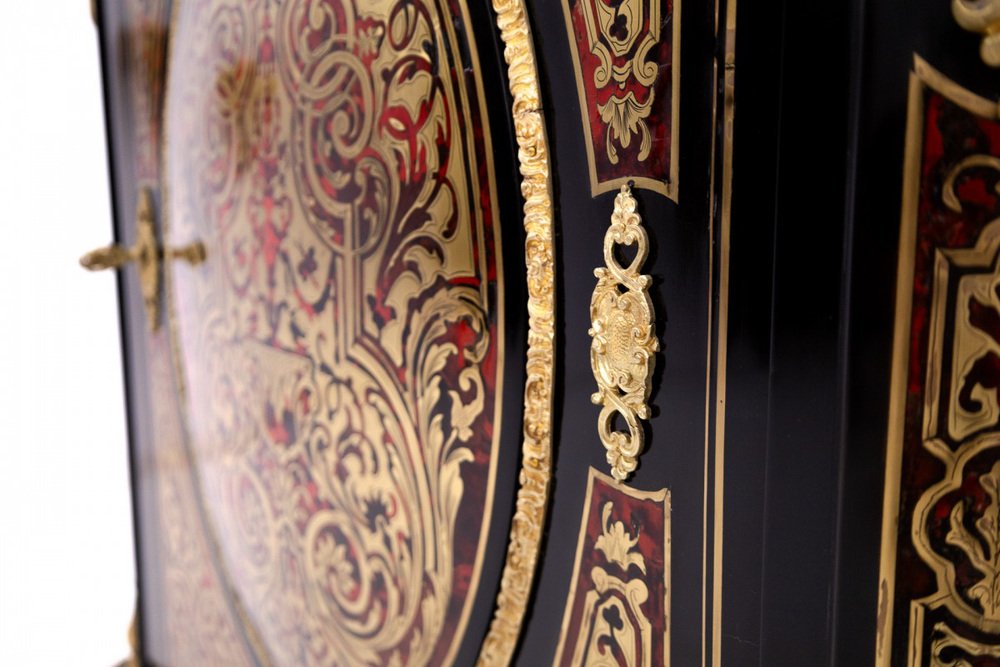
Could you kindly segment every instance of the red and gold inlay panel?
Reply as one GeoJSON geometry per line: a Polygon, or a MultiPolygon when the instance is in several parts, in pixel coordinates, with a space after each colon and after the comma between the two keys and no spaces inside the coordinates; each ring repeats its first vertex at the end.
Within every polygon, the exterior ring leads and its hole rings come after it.
{"type": "Polygon", "coordinates": [[[490,138],[468,13],[458,0],[295,0],[186,0],[178,5],[173,28],[165,124],[167,136],[164,202],[168,245],[198,239],[207,245],[207,261],[199,267],[170,266],[168,280],[172,331],[198,494],[226,581],[259,659],[275,665],[448,664],[462,638],[479,579],[493,499],[503,363],[502,282],[490,138]]]}
{"type": "Polygon", "coordinates": [[[680,0],[562,0],[574,64],[590,172],[591,194],[612,191],[632,180],[636,186],[656,191],[677,200],[677,165],[680,25],[680,0]]]}
{"type": "Polygon", "coordinates": [[[561,667],[595,667],[607,665],[662,667],[669,664],[670,495],[668,491],[648,492],[637,491],[590,467],[579,539],[555,664],[561,667]]]}
{"type": "Polygon", "coordinates": [[[1000,661],[1000,371],[1000,117],[995,104],[959,87],[918,59],[911,79],[904,201],[901,230],[894,363],[889,430],[878,621],[878,665],[994,665],[1000,661]]]}

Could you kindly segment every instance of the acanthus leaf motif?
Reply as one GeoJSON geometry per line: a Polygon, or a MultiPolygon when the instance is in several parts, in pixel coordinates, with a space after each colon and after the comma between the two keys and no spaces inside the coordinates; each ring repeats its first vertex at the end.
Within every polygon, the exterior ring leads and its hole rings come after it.
{"type": "Polygon", "coordinates": [[[982,580],[970,587],[969,594],[972,598],[978,600],[984,616],[991,620],[1000,620],[1000,462],[996,462],[988,474],[980,476],[979,483],[990,499],[990,503],[975,522],[976,535],[966,527],[964,520],[965,509],[964,503],[958,502],[952,510],[950,517],[950,530],[946,537],[947,544],[959,547],[965,553],[973,567],[983,576],[982,580]]]}
{"type": "Polygon", "coordinates": [[[591,53],[598,58],[600,64],[594,73],[594,84],[600,90],[612,89],[606,101],[598,106],[601,119],[607,127],[606,136],[606,149],[610,164],[617,164],[619,160],[614,140],[624,149],[628,149],[633,134],[640,134],[641,140],[637,161],[642,162],[648,158],[651,147],[651,134],[645,120],[651,113],[655,95],[653,88],[659,71],[657,64],[648,60],[649,54],[660,42],[660,6],[658,1],[628,0],[583,0],[583,13],[591,53]],[[645,94],[639,100],[629,87],[639,87],[645,94]]]}
{"type": "Polygon", "coordinates": [[[613,508],[613,503],[607,501],[602,508],[602,534],[595,540],[595,549],[602,552],[607,561],[620,567],[623,572],[627,572],[630,566],[635,565],[642,573],[646,575],[646,565],[642,553],[633,550],[639,542],[639,536],[632,537],[625,529],[624,522],[620,521],[611,522],[611,515],[613,508]]]}

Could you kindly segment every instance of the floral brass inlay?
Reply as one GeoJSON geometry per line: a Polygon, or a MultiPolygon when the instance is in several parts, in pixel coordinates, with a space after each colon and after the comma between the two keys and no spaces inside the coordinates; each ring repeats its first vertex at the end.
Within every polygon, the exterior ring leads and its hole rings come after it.
{"type": "Polygon", "coordinates": [[[584,631],[574,653],[572,664],[595,667],[605,664],[606,649],[617,648],[618,663],[624,667],[638,667],[651,664],[651,625],[641,608],[649,596],[649,588],[641,577],[622,579],[617,573],[628,573],[633,565],[642,575],[646,574],[645,558],[636,548],[639,538],[637,533],[634,537],[627,532],[622,521],[612,521],[613,502],[603,504],[601,515],[602,535],[595,541],[595,550],[602,554],[606,563],[605,567],[594,567],[591,571],[592,590],[588,591],[584,601],[585,613],[584,631]]]}
{"type": "Polygon", "coordinates": [[[970,530],[965,523],[965,504],[959,503],[954,505],[949,518],[950,529],[946,536],[946,543],[962,550],[971,565],[981,578],[968,589],[969,597],[977,602],[985,618],[995,621],[1000,619],[1000,519],[1000,462],[993,465],[989,473],[980,476],[979,482],[990,503],[974,523],[974,529],[970,530]]]}
{"type": "Polygon", "coordinates": [[[189,0],[178,5],[172,40],[166,113],[165,206],[169,239],[204,238],[212,260],[195,269],[170,269],[166,274],[192,463],[207,524],[227,574],[227,596],[244,611],[240,619],[260,663],[277,665],[450,665],[462,641],[479,584],[491,518],[499,446],[504,353],[504,292],[490,131],[470,18],[464,3],[441,0],[239,2],[235,0],[189,0]]]}
{"type": "Polygon", "coordinates": [[[994,663],[1000,643],[1000,219],[1000,116],[996,104],[956,85],[917,57],[911,82],[897,294],[897,312],[888,436],[876,656],[878,667],[894,665],[952,667],[994,663]]]}
{"type": "Polygon", "coordinates": [[[669,587],[670,542],[669,531],[670,500],[668,491],[647,492],[636,491],[591,468],[573,571],[554,665],[561,667],[661,667],[669,666],[669,587]]]}
{"type": "MultiPolygon", "coordinates": [[[[601,61],[595,72],[594,81],[599,91],[608,87],[624,90],[631,78],[644,88],[652,88],[659,71],[657,63],[646,60],[660,39],[659,2],[646,2],[642,0],[621,0],[610,5],[600,2],[583,2],[583,10],[591,52],[601,61]],[[630,59],[624,66],[613,64],[614,59],[628,55],[630,59]],[[643,23],[648,23],[648,28],[643,31],[643,23]]],[[[605,148],[611,164],[618,163],[618,153],[615,144],[627,149],[635,137],[639,142],[638,161],[644,161],[649,155],[652,143],[650,131],[646,121],[650,114],[655,96],[652,92],[641,101],[631,89],[621,95],[613,94],[596,106],[602,120],[607,126],[605,148]]]]}
{"type": "Polygon", "coordinates": [[[595,270],[598,281],[591,300],[591,365],[599,390],[591,396],[594,403],[603,406],[598,421],[598,429],[614,479],[624,482],[635,469],[644,443],[644,435],[639,419],[649,419],[648,405],[655,354],[659,348],[655,333],[653,309],[648,290],[652,278],[639,273],[648,253],[648,238],[636,209],[637,204],[628,186],[624,185],[617,196],[610,226],[605,236],[604,255],[606,266],[595,270]],[[622,267],[616,256],[616,246],[636,246],[635,254],[628,267],[622,267]],[[623,418],[628,428],[628,433],[612,430],[612,423],[617,413],[623,418]]]}
{"type": "Polygon", "coordinates": [[[614,190],[623,183],[633,181],[635,186],[655,191],[677,201],[677,164],[679,93],[680,0],[560,0],[563,5],[576,79],[593,195],[614,190]]]}

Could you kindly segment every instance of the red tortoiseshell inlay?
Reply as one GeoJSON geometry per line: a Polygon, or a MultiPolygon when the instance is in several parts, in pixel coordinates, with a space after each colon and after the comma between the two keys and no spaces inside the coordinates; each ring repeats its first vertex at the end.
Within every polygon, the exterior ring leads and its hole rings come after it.
{"type": "Polygon", "coordinates": [[[663,666],[669,663],[669,544],[670,501],[668,490],[649,493],[636,491],[591,468],[573,574],[555,664],[561,667],[598,664],[663,666]]]}
{"type": "Polygon", "coordinates": [[[573,53],[591,176],[592,194],[613,190],[631,179],[638,186],[657,191],[676,200],[677,166],[676,162],[679,24],[679,0],[563,0],[573,53]]]}

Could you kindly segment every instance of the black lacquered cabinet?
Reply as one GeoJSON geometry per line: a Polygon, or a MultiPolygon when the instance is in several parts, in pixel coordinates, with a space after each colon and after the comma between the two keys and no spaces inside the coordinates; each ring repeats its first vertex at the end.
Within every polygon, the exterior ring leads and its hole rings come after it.
{"type": "Polygon", "coordinates": [[[989,2],[697,3],[690,0],[122,0],[98,5],[118,246],[89,256],[92,267],[120,266],[140,590],[136,660],[159,665],[559,664],[564,665],[988,665],[1000,661],[1000,398],[1000,294],[997,277],[1000,135],[992,39],[1000,14],[989,2]]]}

